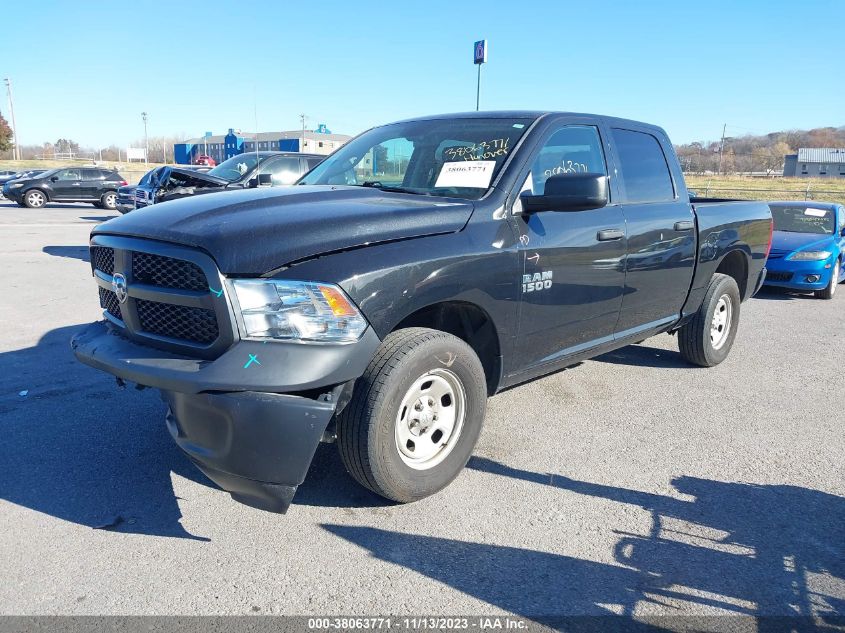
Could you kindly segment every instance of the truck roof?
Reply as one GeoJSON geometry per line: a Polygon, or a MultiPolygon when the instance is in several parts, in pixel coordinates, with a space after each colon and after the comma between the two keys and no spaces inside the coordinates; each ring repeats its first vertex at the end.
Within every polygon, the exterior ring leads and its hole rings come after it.
{"type": "Polygon", "coordinates": [[[500,110],[496,111],[476,111],[440,114],[416,117],[399,121],[396,123],[402,123],[414,121],[465,118],[469,119],[482,118],[525,118],[535,120],[547,116],[564,116],[587,117],[603,120],[611,125],[633,125],[643,128],[649,128],[665,133],[663,129],[659,126],[639,121],[595,114],[563,111],[533,110],[500,110]]]}

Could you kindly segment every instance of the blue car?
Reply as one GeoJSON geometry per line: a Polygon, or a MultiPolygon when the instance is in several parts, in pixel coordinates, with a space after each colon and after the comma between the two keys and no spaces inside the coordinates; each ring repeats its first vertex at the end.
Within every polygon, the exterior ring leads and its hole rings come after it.
{"type": "Polygon", "coordinates": [[[819,298],[832,299],[839,283],[845,280],[845,269],[842,264],[845,253],[845,208],[841,204],[808,202],[776,202],[769,205],[772,213],[774,230],[771,250],[767,261],[765,285],[801,291],[811,291],[819,298]]]}

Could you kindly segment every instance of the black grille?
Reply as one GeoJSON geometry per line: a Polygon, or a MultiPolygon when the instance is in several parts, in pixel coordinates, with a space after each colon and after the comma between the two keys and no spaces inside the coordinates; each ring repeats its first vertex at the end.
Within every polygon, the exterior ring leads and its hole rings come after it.
{"type": "Polygon", "coordinates": [[[142,331],[175,339],[179,339],[206,344],[214,342],[218,337],[219,333],[216,317],[213,310],[169,304],[145,300],[136,300],[137,311],[142,331]]]}
{"type": "Polygon", "coordinates": [[[92,267],[108,275],[113,275],[114,271],[114,252],[112,248],[95,246],[90,249],[92,267]]]}
{"type": "Polygon", "coordinates": [[[786,282],[791,280],[794,273],[788,272],[776,272],[768,271],[766,275],[766,280],[771,281],[786,282]]]}
{"type": "Polygon", "coordinates": [[[132,272],[134,281],[138,283],[162,287],[202,291],[208,291],[208,283],[205,275],[197,264],[183,260],[148,253],[134,252],[132,256],[132,272]]]}
{"type": "Polygon", "coordinates": [[[99,286],[99,292],[100,306],[103,308],[113,316],[119,319],[122,319],[119,302],[115,293],[99,286]]]}

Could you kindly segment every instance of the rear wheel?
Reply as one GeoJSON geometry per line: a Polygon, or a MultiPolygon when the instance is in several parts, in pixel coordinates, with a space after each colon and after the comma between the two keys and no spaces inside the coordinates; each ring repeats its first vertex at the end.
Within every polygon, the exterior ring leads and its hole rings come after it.
{"type": "Polygon", "coordinates": [[[338,418],[337,437],[341,458],[350,474],[360,483],[379,495],[398,502],[412,502],[435,493],[450,483],[464,467],[472,452],[481,431],[486,407],[486,383],[484,371],[476,354],[464,341],[444,332],[422,328],[409,328],[396,331],[387,336],[364,374],[356,383],[352,399],[338,418]]]}
{"type": "Polygon", "coordinates": [[[838,259],[834,265],[832,272],[830,281],[825,288],[814,292],[814,295],[819,298],[829,300],[833,298],[839,283],[840,269],[840,262],[838,259]]]}
{"type": "Polygon", "coordinates": [[[716,366],[727,357],[733,344],[738,329],[740,310],[740,296],[737,284],[732,277],[718,273],[713,276],[705,294],[704,300],[693,318],[678,331],[678,342],[681,355],[689,362],[704,367],[716,366]]]}
{"type": "Polygon", "coordinates": [[[28,208],[36,209],[44,207],[47,201],[46,195],[41,191],[37,189],[33,189],[26,192],[23,199],[24,205],[28,208]]]}
{"type": "Polygon", "coordinates": [[[116,192],[111,191],[104,193],[101,199],[100,203],[104,209],[111,210],[116,210],[116,192]]]}

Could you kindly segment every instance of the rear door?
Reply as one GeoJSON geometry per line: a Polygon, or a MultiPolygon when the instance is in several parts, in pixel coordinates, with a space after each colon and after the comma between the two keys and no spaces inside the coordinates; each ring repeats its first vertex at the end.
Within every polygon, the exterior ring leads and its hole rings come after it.
{"type": "Polygon", "coordinates": [[[51,179],[51,186],[53,193],[53,199],[69,199],[73,200],[81,198],[82,179],[79,167],[59,170],[51,179]],[[57,178],[53,182],[52,178],[57,178]]]}
{"type": "Polygon", "coordinates": [[[81,185],[79,189],[80,193],[79,197],[86,200],[98,200],[100,196],[99,192],[102,187],[104,179],[104,175],[102,171],[98,169],[81,169],[81,185]]]}
{"type": "Polygon", "coordinates": [[[679,174],[674,175],[670,166],[677,164],[666,137],[654,128],[632,129],[611,126],[622,192],[622,204],[628,239],[628,247],[625,259],[625,291],[616,332],[618,338],[659,327],[677,318],[686,300],[691,284],[697,248],[694,215],[679,174]]]}
{"type": "MultiPolygon", "coordinates": [[[[523,264],[518,338],[516,360],[519,371],[551,363],[612,339],[621,306],[624,286],[623,258],[625,253],[624,220],[621,207],[614,198],[612,190],[610,203],[605,208],[571,212],[551,210],[513,216],[519,238],[520,255],[523,264]]],[[[548,129],[535,149],[522,190],[530,189],[533,195],[543,194],[546,179],[555,174],[582,172],[608,174],[601,129],[596,120],[571,117],[559,119],[548,129]]]]}

